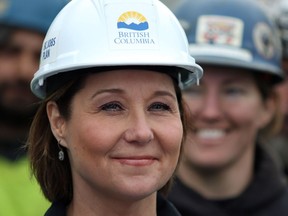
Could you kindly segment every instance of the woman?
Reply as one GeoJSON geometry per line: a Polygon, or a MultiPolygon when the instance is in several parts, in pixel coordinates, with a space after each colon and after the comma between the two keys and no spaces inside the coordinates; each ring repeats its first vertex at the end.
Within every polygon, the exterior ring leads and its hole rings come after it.
{"type": "Polygon", "coordinates": [[[31,83],[32,91],[43,100],[33,122],[29,136],[28,145],[32,168],[46,198],[53,203],[45,216],[72,215],[179,215],[176,209],[161,196],[166,194],[178,160],[185,128],[180,86],[185,86],[201,77],[202,70],[188,53],[188,44],[183,30],[175,17],[162,3],[153,0],[151,5],[147,0],[127,3],[119,0],[111,1],[73,0],[60,13],[50,28],[43,45],[40,67],[31,83]],[[170,25],[162,26],[167,19],[171,20],[170,25]],[[169,38],[166,31],[171,31],[169,38]]]}
{"type": "Polygon", "coordinates": [[[206,216],[242,215],[257,216],[288,215],[288,191],[286,185],[282,182],[282,178],[269,154],[263,147],[263,142],[277,131],[281,125],[282,118],[279,114],[279,101],[274,86],[282,80],[280,39],[276,32],[276,28],[261,9],[254,2],[242,0],[229,1],[223,0],[197,0],[183,3],[178,12],[178,18],[186,24],[191,53],[202,66],[205,71],[205,75],[201,81],[201,86],[192,86],[185,90],[183,96],[191,112],[190,121],[193,125],[187,131],[187,138],[183,146],[183,153],[177,174],[177,179],[169,197],[183,216],[197,215],[206,216]]]}

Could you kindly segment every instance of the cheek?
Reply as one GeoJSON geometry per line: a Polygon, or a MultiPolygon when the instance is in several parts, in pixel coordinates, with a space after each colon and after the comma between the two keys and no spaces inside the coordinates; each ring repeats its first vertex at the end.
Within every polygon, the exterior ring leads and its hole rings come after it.
{"type": "Polygon", "coordinates": [[[170,123],[164,124],[165,125],[164,128],[162,124],[161,128],[163,129],[157,134],[161,134],[161,139],[162,147],[167,154],[169,154],[170,157],[172,157],[177,161],[179,156],[181,145],[183,137],[183,126],[181,122],[182,121],[175,121],[173,124],[173,121],[170,121],[170,123]]]}
{"type": "Polygon", "coordinates": [[[115,131],[113,133],[102,125],[97,123],[97,121],[90,120],[82,121],[78,119],[78,121],[71,121],[68,132],[68,139],[69,137],[68,143],[70,152],[73,160],[85,161],[92,160],[97,161],[97,158],[100,158],[102,154],[102,156],[113,147],[113,144],[117,141],[114,141],[115,136],[111,136],[117,132],[115,131]],[[82,159],[85,158],[85,160],[82,159]]]}
{"type": "Polygon", "coordinates": [[[248,130],[250,130],[254,128],[255,130],[259,130],[263,125],[263,123],[262,119],[264,110],[261,102],[257,100],[251,100],[253,99],[238,104],[227,111],[228,112],[230,113],[231,120],[232,122],[233,120],[236,125],[244,127],[248,130]]]}
{"type": "Polygon", "coordinates": [[[161,134],[158,130],[158,135],[157,140],[156,142],[160,143],[163,154],[162,155],[162,160],[161,158],[162,166],[158,167],[158,171],[166,183],[171,177],[175,171],[179,160],[180,155],[180,151],[183,137],[183,127],[181,122],[177,124],[172,124],[172,120],[170,124],[167,121],[167,124],[161,125],[162,129],[161,134]]]}
{"type": "Polygon", "coordinates": [[[12,76],[13,76],[13,75],[16,70],[16,59],[14,58],[6,58],[1,56],[1,58],[3,58],[4,59],[0,61],[0,72],[1,70],[0,76],[1,80],[2,78],[4,79],[8,78],[12,76]]]}

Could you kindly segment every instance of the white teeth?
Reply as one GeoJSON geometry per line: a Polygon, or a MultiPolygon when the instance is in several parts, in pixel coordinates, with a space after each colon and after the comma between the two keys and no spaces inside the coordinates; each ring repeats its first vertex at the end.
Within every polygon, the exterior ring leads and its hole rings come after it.
{"type": "Polygon", "coordinates": [[[209,139],[213,139],[220,138],[225,135],[225,132],[223,130],[215,129],[200,129],[202,130],[198,130],[197,135],[200,138],[209,139]]]}

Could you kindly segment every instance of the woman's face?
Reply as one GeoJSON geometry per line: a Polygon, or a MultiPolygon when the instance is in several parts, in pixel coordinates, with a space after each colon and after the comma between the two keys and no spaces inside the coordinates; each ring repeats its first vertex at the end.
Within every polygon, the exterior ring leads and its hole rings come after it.
{"type": "MultiPolygon", "coordinates": [[[[160,189],[172,176],[178,160],[183,133],[183,129],[175,90],[172,79],[167,75],[154,71],[132,70],[117,70],[89,75],[86,80],[84,88],[79,91],[73,99],[71,108],[72,112],[71,117],[68,121],[61,118],[55,119],[56,135],[68,150],[69,158],[71,163],[74,189],[75,194],[96,193],[98,197],[104,196],[122,199],[137,199],[145,197],[160,189]]],[[[55,112],[54,116],[58,116],[56,107],[50,103],[47,111],[51,113],[55,112]]]]}
{"type": "Polygon", "coordinates": [[[190,165],[205,168],[220,168],[236,162],[252,154],[257,133],[259,129],[263,127],[271,120],[272,112],[271,98],[264,102],[251,73],[245,71],[240,69],[233,69],[217,67],[206,67],[200,86],[194,86],[184,92],[184,98],[192,113],[190,122],[193,122],[193,129],[189,129],[188,134],[188,138],[185,144],[183,153],[186,163],[190,165]]]}

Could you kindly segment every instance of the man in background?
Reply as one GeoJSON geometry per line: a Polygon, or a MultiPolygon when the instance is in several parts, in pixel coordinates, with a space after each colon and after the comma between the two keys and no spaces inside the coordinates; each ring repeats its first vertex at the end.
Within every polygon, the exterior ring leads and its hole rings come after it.
{"type": "Polygon", "coordinates": [[[24,146],[29,129],[31,120],[37,107],[37,100],[30,91],[30,82],[39,65],[40,52],[47,29],[55,17],[69,0],[0,0],[0,171],[1,175],[0,180],[0,215],[21,216],[43,215],[49,204],[43,197],[37,184],[31,176],[28,162],[24,146]]]}

